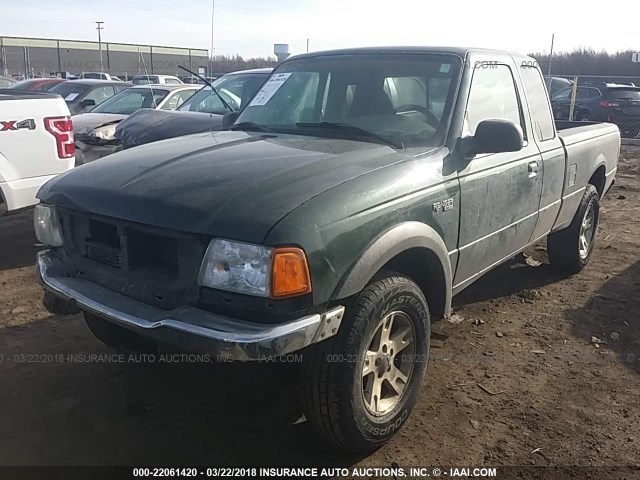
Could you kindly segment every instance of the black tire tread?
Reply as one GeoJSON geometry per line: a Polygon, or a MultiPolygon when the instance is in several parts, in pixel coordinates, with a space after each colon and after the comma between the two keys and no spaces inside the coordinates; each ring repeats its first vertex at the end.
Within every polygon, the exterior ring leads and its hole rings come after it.
{"type": "MultiPolygon", "coordinates": [[[[341,428],[341,420],[337,396],[337,386],[332,375],[334,364],[324,361],[333,353],[338,353],[336,348],[337,344],[332,338],[314,345],[305,352],[305,363],[309,367],[303,369],[303,396],[302,400],[307,420],[311,422],[319,434],[331,442],[349,450],[353,450],[353,446],[347,441],[341,428]]],[[[343,326],[348,322],[364,322],[368,320],[362,317],[362,312],[366,311],[366,305],[374,303],[382,296],[387,288],[392,288],[396,286],[404,286],[415,290],[422,298],[426,306],[426,300],[421,290],[411,279],[396,273],[388,272],[389,276],[385,276],[365,288],[357,298],[350,310],[354,312],[353,319],[346,316],[343,320],[343,326]]]]}
{"type": "Polygon", "coordinates": [[[594,195],[598,198],[598,192],[595,186],[588,183],[584,194],[573,219],[569,227],[550,234],[547,240],[547,252],[551,265],[570,274],[575,274],[581,271],[585,267],[589,257],[584,262],[579,258],[577,240],[580,230],[582,218],[589,202],[594,195]]]}

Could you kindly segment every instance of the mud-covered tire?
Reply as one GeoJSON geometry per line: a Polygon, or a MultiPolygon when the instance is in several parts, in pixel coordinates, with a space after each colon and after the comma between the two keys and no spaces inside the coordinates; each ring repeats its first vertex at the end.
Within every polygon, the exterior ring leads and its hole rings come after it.
{"type": "Polygon", "coordinates": [[[158,349],[157,343],[152,340],[143,337],[134,332],[107,321],[89,312],[83,311],[83,315],[87,325],[96,338],[108,346],[120,352],[127,353],[155,353],[158,349]]]}
{"type": "MultiPolygon", "coordinates": [[[[301,393],[306,417],[318,433],[333,443],[345,449],[353,451],[373,451],[397,433],[410,414],[419,396],[426,372],[429,352],[430,330],[430,317],[427,302],[421,290],[411,279],[389,271],[368,285],[358,296],[347,311],[337,335],[332,338],[314,345],[305,351],[303,358],[301,393]],[[396,351],[394,355],[385,357],[382,369],[390,371],[402,362],[411,361],[410,371],[406,382],[400,382],[404,387],[404,394],[398,394],[397,404],[387,412],[374,415],[370,412],[372,395],[367,407],[365,390],[370,381],[378,381],[379,372],[371,372],[364,378],[365,359],[372,358],[366,353],[370,349],[375,335],[383,335],[380,329],[389,328],[387,336],[390,342],[411,343],[399,330],[392,339],[394,316],[401,319],[405,328],[412,327],[411,338],[416,340],[412,348],[399,347],[404,353],[396,351]]],[[[396,394],[395,389],[389,391],[396,394]]]]}
{"type": "Polygon", "coordinates": [[[560,270],[570,274],[577,274],[587,265],[594,248],[597,232],[599,216],[599,195],[595,186],[588,184],[575,215],[569,227],[549,235],[547,241],[547,250],[550,264],[560,270]],[[581,237],[583,233],[583,227],[586,215],[593,208],[593,229],[586,252],[581,247],[581,237]]]}

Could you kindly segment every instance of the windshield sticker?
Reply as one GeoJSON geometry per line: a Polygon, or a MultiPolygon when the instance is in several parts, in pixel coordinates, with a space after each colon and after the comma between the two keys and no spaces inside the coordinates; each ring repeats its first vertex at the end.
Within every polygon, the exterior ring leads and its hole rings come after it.
{"type": "Polygon", "coordinates": [[[76,98],[78,97],[79,93],[77,92],[71,92],[73,93],[69,93],[64,99],[66,101],[72,101],[76,98]]]}
{"type": "Polygon", "coordinates": [[[278,90],[286,81],[290,77],[291,73],[274,74],[265,85],[261,89],[256,95],[250,105],[251,106],[260,106],[265,105],[278,90]]]}
{"type": "Polygon", "coordinates": [[[451,65],[449,64],[441,64],[440,68],[439,73],[449,73],[451,65]]]}

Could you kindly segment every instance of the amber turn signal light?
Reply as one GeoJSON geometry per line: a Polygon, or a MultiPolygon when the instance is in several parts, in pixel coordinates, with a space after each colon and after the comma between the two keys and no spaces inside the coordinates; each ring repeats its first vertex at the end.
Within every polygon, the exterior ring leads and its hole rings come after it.
{"type": "Polygon", "coordinates": [[[273,260],[271,294],[272,298],[281,298],[295,296],[305,294],[311,292],[311,281],[307,262],[305,254],[300,248],[288,247],[275,249],[273,260]]]}

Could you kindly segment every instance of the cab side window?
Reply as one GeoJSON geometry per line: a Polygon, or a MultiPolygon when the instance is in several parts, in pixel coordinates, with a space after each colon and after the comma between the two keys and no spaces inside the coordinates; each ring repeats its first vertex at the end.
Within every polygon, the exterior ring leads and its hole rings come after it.
{"type": "Polygon", "coordinates": [[[524,123],[522,117],[522,112],[517,94],[513,75],[510,68],[506,65],[497,64],[486,67],[479,67],[474,70],[465,117],[463,135],[474,135],[478,124],[484,120],[491,119],[501,119],[511,121],[520,126],[525,133],[524,123]]]}

